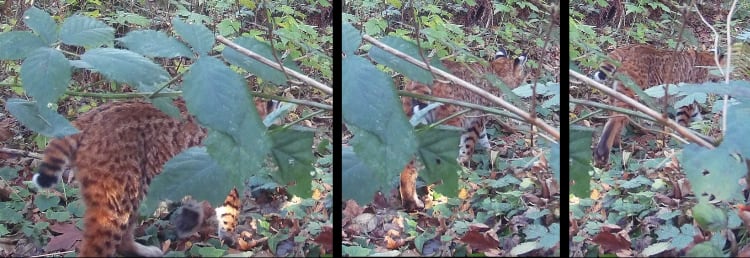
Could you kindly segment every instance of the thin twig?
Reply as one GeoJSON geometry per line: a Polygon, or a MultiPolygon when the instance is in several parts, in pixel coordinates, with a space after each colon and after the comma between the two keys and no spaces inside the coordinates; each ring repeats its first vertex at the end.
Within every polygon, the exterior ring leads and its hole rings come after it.
{"type": "Polygon", "coordinates": [[[433,102],[438,102],[479,110],[486,113],[490,113],[514,119],[520,121],[524,121],[524,119],[512,113],[493,108],[488,107],[467,102],[444,98],[435,97],[435,96],[419,94],[401,90],[397,92],[400,96],[404,96],[426,100],[433,102]]]}
{"type": "MultiPolygon", "coordinates": [[[[154,94],[150,92],[119,93],[100,93],[82,92],[66,91],[66,95],[74,96],[93,97],[105,99],[129,99],[153,96],[156,97],[176,97],[182,95],[181,91],[154,94]]],[[[250,94],[254,96],[266,99],[271,99],[291,103],[314,107],[330,111],[333,110],[332,106],[311,101],[287,98],[279,96],[256,92],[251,91],[250,94]]]]}
{"type": "Polygon", "coordinates": [[[66,254],[76,252],[72,250],[70,251],[64,251],[47,254],[38,255],[34,256],[30,256],[31,258],[44,257],[61,256],[65,255],[66,254]]]}
{"type": "Polygon", "coordinates": [[[241,46],[235,43],[220,35],[217,35],[216,38],[218,41],[235,50],[242,54],[252,58],[271,67],[280,71],[285,72],[294,77],[330,95],[334,94],[332,88],[315,80],[304,75],[291,69],[285,69],[281,67],[276,63],[264,57],[241,46]]]}
{"type": "MultiPolygon", "coordinates": [[[[714,60],[721,74],[725,77],[725,81],[728,82],[729,80],[729,72],[724,70],[720,64],[719,57],[719,35],[716,29],[708,22],[694,3],[693,5],[702,22],[711,30],[714,37],[714,60]]],[[[722,134],[726,134],[727,123],[728,101],[728,96],[726,93],[724,96],[724,104],[722,110],[722,134]]],[[[731,45],[729,40],[727,43],[728,52],[727,50],[727,60],[726,64],[729,65],[731,64],[731,45]]],[[[727,35],[729,38],[729,31],[731,27],[729,25],[734,6],[734,3],[727,17],[727,35]]],[[[736,0],[734,2],[736,5],[736,0]]]]}
{"type": "MultiPolygon", "coordinates": [[[[730,23],[738,0],[734,0],[729,12],[727,15],[726,27],[727,47],[727,57],[726,61],[727,67],[731,66],[732,49],[731,36],[731,28],[730,23]]],[[[722,119],[722,133],[726,136],[726,130],[724,130],[727,126],[727,118],[726,114],[727,114],[729,105],[728,100],[729,99],[728,94],[724,94],[724,103],[722,109],[723,114],[722,119]]],[[[728,70],[725,74],[725,82],[728,83],[730,79],[730,73],[728,70]]],[[[718,47],[715,52],[715,58],[718,64],[718,47]]]]}
{"type": "Polygon", "coordinates": [[[16,155],[17,155],[34,158],[37,159],[41,159],[43,158],[43,154],[27,151],[2,147],[0,147],[0,152],[16,155]]]}

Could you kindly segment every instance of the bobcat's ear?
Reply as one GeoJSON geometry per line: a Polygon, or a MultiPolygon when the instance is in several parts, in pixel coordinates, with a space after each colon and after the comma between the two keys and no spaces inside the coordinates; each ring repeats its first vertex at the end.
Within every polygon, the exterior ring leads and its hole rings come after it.
{"type": "Polygon", "coordinates": [[[521,55],[517,57],[514,61],[514,65],[517,66],[523,66],[527,60],[527,53],[522,53],[521,55]]]}
{"type": "Polygon", "coordinates": [[[494,60],[495,59],[502,58],[506,58],[508,57],[507,52],[504,48],[500,47],[498,51],[495,54],[494,60]]]}

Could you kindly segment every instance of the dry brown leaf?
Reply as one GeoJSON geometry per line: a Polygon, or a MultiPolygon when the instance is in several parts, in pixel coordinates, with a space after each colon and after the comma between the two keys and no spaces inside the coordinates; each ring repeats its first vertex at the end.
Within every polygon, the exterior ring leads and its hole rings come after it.
{"type": "Polygon", "coordinates": [[[322,230],[314,240],[314,242],[319,244],[326,250],[332,250],[333,246],[332,226],[326,226],[321,229],[322,230]]]}
{"type": "Polygon", "coordinates": [[[469,245],[474,249],[478,250],[480,252],[496,249],[499,247],[499,242],[493,237],[485,233],[481,233],[477,231],[468,231],[460,240],[460,241],[469,245]]]}
{"type": "Polygon", "coordinates": [[[356,201],[350,199],[350,200],[346,201],[346,207],[343,211],[341,216],[345,219],[352,219],[356,217],[361,214],[364,210],[364,208],[360,207],[356,202],[356,201]]]}
{"type": "Polygon", "coordinates": [[[66,251],[69,250],[73,250],[79,241],[82,240],[83,233],[72,223],[66,223],[62,224],[54,224],[49,227],[50,230],[57,233],[61,233],[60,235],[54,236],[51,238],[44,250],[46,252],[58,251],[62,250],[66,251]]]}
{"type": "Polygon", "coordinates": [[[601,232],[592,238],[592,242],[596,243],[596,244],[600,245],[602,251],[606,253],[607,252],[618,252],[622,250],[629,249],[631,245],[631,243],[620,236],[609,232],[601,232]]]}

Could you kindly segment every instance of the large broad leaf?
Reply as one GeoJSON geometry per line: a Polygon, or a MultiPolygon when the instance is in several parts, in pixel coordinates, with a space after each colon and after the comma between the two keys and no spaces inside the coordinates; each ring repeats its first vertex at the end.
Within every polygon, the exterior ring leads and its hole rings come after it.
{"type": "Polygon", "coordinates": [[[549,161],[549,165],[554,175],[555,181],[560,182],[561,165],[560,156],[560,144],[558,143],[553,143],[555,144],[550,144],[551,152],[550,150],[550,155],[548,161],[549,161]]]}
{"type": "Polygon", "coordinates": [[[81,59],[109,79],[129,84],[136,87],[141,91],[147,92],[155,90],[155,86],[166,81],[170,78],[168,73],[161,66],[142,56],[134,52],[126,50],[109,48],[96,48],[88,51],[81,56],[81,59]]]}
{"type": "Polygon", "coordinates": [[[591,164],[592,158],[591,147],[593,132],[590,128],[585,128],[576,126],[570,127],[570,143],[569,148],[570,158],[569,162],[570,172],[569,178],[570,182],[570,193],[571,193],[579,197],[588,197],[590,194],[590,182],[591,178],[588,171],[592,170],[591,164]]]}
{"type": "Polygon", "coordinates": [[[70,63],[61,52],[51,48],[39,48],[28,56],[24,61],[21,68],[21,76],[25,91],[34,98],[41,107],[45,107],[49,103],[54,103],[65,91],[71,78],[71,68],[70,63]]]}
{"type": "MultiPolygon", "coordinates": [[[[391,68],[395,71],[403,74],[410,79],[416,81],[426,84],[431,85],[433,80],[433,77],[430,72],[400,58],[377,47],[373,47],[369,52],[369,56],[378,63],[383,64],[391,68]]],[[[419,53],[420,51],[414,43],[405,40],[399,37],[387,37],[380,40],[383,43],[412,57],[418,60],[423,60],[419,53]]],[[[430,65],[438,68],[444,71],[447,71],[437,57],[430,61],[430,65]]]]}
{"type": "Polygon", "coordinates": [[[704,193],[712,194],[719,200],[729,201],[734,200],[741,200],[743,187],[737,181],[747,174],[746,162],[738,158],[737,153],[742,157],[747,157],[750,152],[750,145],[745,139],[750,131],[744,122],[750,113],[750,105],[742,103],[731,107],[727,115],[728,124],[724,141],[715,150],[710,150],[700,147],[695,144],[689,144],[683,149],[682,161],[687,177],[690,182],[694,192],[699,196],[704,193]]]}
{"type": "Polygon", "coordinates": [[[10,32],[0,33],[0,60],[12,60],[23,59],[31,52],[41,47],[45,47],[45,44],[39,37],[28,31],[12,31],[10,32]]]}
{"type": "Polygon", "coordinates": [[[288,190],[290,193],[303,198],[309,198],[312,194],[312,174],[316,170],[312,165],[315,161],[312,150],[314,133],[308,129],[307,131],[286,129],[284,130],[274,130],[270,135],[274,145],[271,152],[272,157],[276,162],[279,168],[279,172],[271,175],[278,182],[282,184],[289,185],[288,190]]]}
{"type": "Polygon", "coordinates": [[[213,130],[209,130],[209,134],[204,141],[209,154],[226,170],[240,173],[248,177],[253,175],[259,171],[268,152],[268,142],[261,143],[257,148],[249,148],[240,144],[232,137],[222,132],[213,130]]]}
{"type": "Polygon", "coordinates": [[[181,36],[183,40],[187,42],[198,54],[203,55],[209,52],[213,46],[215,41],[213,33],[209,29],[204,26],[200,24],[188,24],[177,18],[174,18],[172,21],[173,27],[177,33],[181,36]]]}
{"type": "Polygon", "coordinates": [[[147,215],[153,213],[160,201],[167,199],[174,201],[178,201],[187,195],[191,195],[194,199],[201,200],[208,200],[212,205],[217,206],[221,204],[229,192],[233,187],[237,187],[239,192],[243,192],[245,184],[239,173],[226,170],[217,164],[207,153],[205,147],[192,147],[180,153],[165,164],[162,173],[154,178],[150,186],[147,198],[141,205],[140,214],[147,215]]]}
{"type": "Polygon", "coordinates": [[[369,168],[354,152],[352,148],[345,145],[342,149],[341,161],[342,169],[341,178],[342,186],[342,200],[348,200],[352,199],[361,204],[365,204],[371,202],[376,192],[386,188],[388,184],[387,176],[383,173],[379,173],[369,168]]]}
{"type": "MultiPolygon", "coordinates": [[[[244,55],[231,48],[227,47],[223,50],[223,55],[226,60],[232,64],[240,67],[251,73],[256,75],[263,79],[271,82],[277,85],[286,85],[286,76],[282,72],[264,64],[254,59],[244,55]]],[[[259,41],[257,39],[249,37],[242,37],[234,40],[235,43],[266,58],[270,60],[275,60],[271,47],[268,43],[259,41]]],[[[285,69],[291,69],[299,72],[300,70],[292,60],[288,59],[283,62],[285,69]]],[[[279,53],[277,56],[281,56],[279,53]]]]}
{"type": "Polygon", "coordinates": [[[360,32],[349,23],[344,23],[342,26],[342,35],[341,39],[342,47],[342,52],[348,56],[353,54],[359,47],[361,43],[362,39],[360,32]]]}
{"type": "Polygon", "coordinates": [[[151,30],[140,30],[138,31],[131,31],[124,37],[118,39],[125,47],[133,51],[141,54],[145,56],[154,57],[172,58],[177,57],[192,57],[193,55],[192,51],[185,45],[176,39],[165,34],[164,32],[151,30]]]}
{"type": "Polygon", "coordinates": [[[711,232],[716,232],[721,230],[727,228],[727,223],[728,219],[725,211],[704,200],[705,201],[701,201],[692,208],[692,214],[694,218],[700,227],[711,232]]]}
{"type": "Polygon", "coordinates": [[[343,59],[343,73],[342,103],[343,117],[349,128],[355,136],[351,143],[360,158],[378,174],[394,175],[401,172],[404,167],[411,159],[416,150],[416,140],[413,129],[402,109],[391,78],[386,75],[365,59],[353,55],[343,59]]]}
{"type": "Polygon", "coordinates": [[[447,196],[455,198],[458,194],[458,172],[461,168],[456,159],[458,155],[460,135],[463,130],[459,129],[454,130],[440,129],[418,130],[417,134],[418,138],[419,146],[418,154],[425,166],[425,170],[429,171],[429,173],[420,173],[420,175],[428,185],[436,182],[443,181],[434,190],[447,196]]]}
{"type": "Polygon", "coordinates": [[[248,90],[242,77],[216,58],[204,56],[197,60],[184,77],[183,87],[185,100],[190,113],[194,114],[203,125],[222,132],[232,136],[237,143],[247,148],[263,147],[267,151],[269,139],[265,133],[265,127],[259,117],[254,105],[250,99],[248,90]]]}
{"type": "Polygon", "coordinates": [[[741,200],[743,186],[739,185],[739,180],[748,172],[745,163],[732,156],[735,152],[730,150],[727,141],[712,151],[694,144],[686,145],[683,151],[682,159],[682,163],[689,181],[695,194],[699,199],[708,198],[707,194],[715,196],[717,201],[718,200],[731,202],[735,200],[741,200]]]}
{"type": "Polygon", "coordinates": [[[739,104],[733,105],[729,107],[727,117],[727,127],[724,142],[723,140],[722,145],[726,145],[730,150],[735,151],[741,154],[746,158],[750,156],[750,142],[746,140],[749,134],[750,136],[750,129],[747,125],[747,119],[750,115],[750,104],[746,101],[739,104]]]}
{"type": "Polygon", "coordinates": [[[35,103],[20,99],[9,99],[6,103],[6,109],[20,122],[30,129],[42,135],[49,137],[63,137],[72,134],[78,133],[77,129],[71,125],[67,119],[54,111],[44,108],[39,108],[35,103]]]}
{"type": "Polygon", "coordinates": [[[36,33],[46,45],[50,45],[58,40],[58,33],[57,29],[58,27],[56,23],[49,14],[33,6],[24,13],[24,23],[36,33]]]}
{"type": "Polygon", "coordinates": [[[114,39],[114,29],[106,24],[93,18],[80,15],[75,15],[66,19],[62,25],[60,35],[62,42],[69,45],[80,46],[90,48],[103,46],[112,46],[114,39]]]}

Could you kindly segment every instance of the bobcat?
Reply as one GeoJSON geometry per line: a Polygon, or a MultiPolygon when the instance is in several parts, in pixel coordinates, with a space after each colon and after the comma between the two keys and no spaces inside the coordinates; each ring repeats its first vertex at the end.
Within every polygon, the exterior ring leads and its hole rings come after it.
{"type": "MultiPolygon", "coordinates": [[[[509,58],[505,49],[499,49],[489,67],[484,67],[478,63],[469,64],[447,61],[443,61],[444,66],[453,74],[470,82],[497,96],[501,94],[500,90],[483,79],[484,75],[490,73],[498,77],[511,89],[520,85],[526,78],[524,67],[527,57],[525,52],[514,59],[509,58]]],[[[470,161],[477,143],[488,149],[489,143],[485,129],[485,117],[470,118],[464,115],[448,119],[445,124],[465,128],[460,140],[459,152],[457,160],[464,164],[470,161]]],[[[476,104],[489,106],[494,104],[465,88],[442,81],[436,81],[431,87],[417,82],[411,82],[405,86],[405,90],[412,92],[443,98],[456,99],[476,104]]],[[[412,161],[402,173],[400,190],[403,206],[411,211],[414,207],[422,209],[423,205],[416,193],[416,179],[418,175],[412,161]]],[[[427,122],[431,123],[445,118],[459,111],[460,107],[452,105],[442,105],[430,111],[426,118],[427,122]]],[[[419,109],[424,108],[427,104],[412,98],[402,97],[402,107],[409,117],[419,109]]],[[[478,112],[472,112],[473,116],[478,112]]]]}
{"type": "MultiPolygon", "coordinates": [[[[682,82],[689,83],[700,83],[709,81],[713,79],[707,67],[716,66],[714,53],[691,50],[680,51],[659,49],[644,45],[633,45],[616,49],[609,54],[609,58],[621,64],[617,66],[609,62],[603,62],[599,70],[594,75],[595,79],[602,81],[616,73],[620,73],[631,78],[633,82],[642,89],[652,86],[682,82]]],[[[610,151],[614,143],[619,141],[620,133],[629,120],[625,115],[617,114],[608,119],[605,125],[600,139],[593,152],[594,161],[597,167],[603,167],[608,163],[610,151]]],[[[680,108],[675,119],[682,125],[687,125],[690,120],[700,120],[700,111],[698,106],[692,104],[680,108]]],[[[630,97],[635,97],[634,91],[624,85],[619,85],[616,90],[630,97]]],[[[619,101],[613,101],[617,107],[627,107],[628,105],[619,101]]],[[[724,66],[724,57],[720,56],[720,65],[724,66]]],[[[621,84],[618,80],[615,84],[621,84]]]]}
{"type": "MultiPolygon", "coordinates": [[[[207,133],[187,111],[184,101],[178,99],[175,104],[180,110],[182,115],[181,119],[171,117],[162,112],[149,103],[141,101],[127,101],[106,103],[79,116],[72,124],[81,132],[61,138],[53,139],[45,150],[43,161],[33,180],[39,187],[48,188],[58,182],[63,167],[68,164],[76,169],[75,176],[80,185],[83,198],[86,208],[84,219],[85,228],[78,256],[87,257],[113,256],[116,252],[122,255],[134,255],[152,257],[164,255],[159,247],[145,246],[135,242],[133,233],[137,217],[137,210],[141,201],[146,194],[152,178],[161,172],[163,165],[171,158],[185,149],[200,144],[207,133]]],[[[227,212],[217,212],[219,217],[227,212]]]]}

